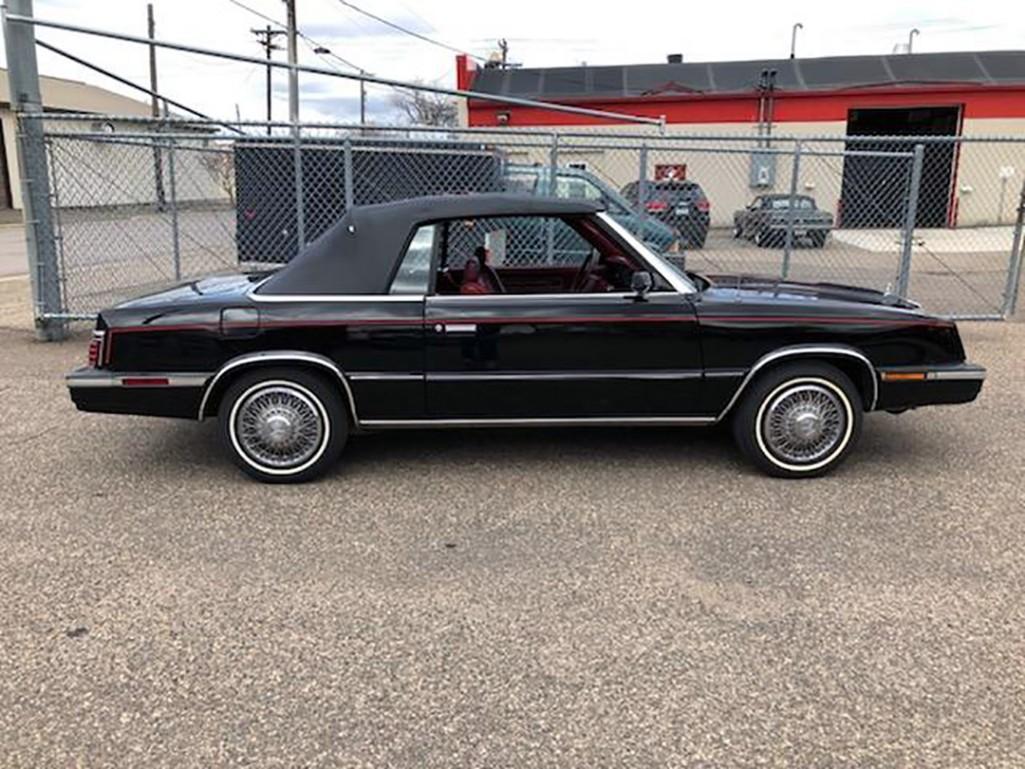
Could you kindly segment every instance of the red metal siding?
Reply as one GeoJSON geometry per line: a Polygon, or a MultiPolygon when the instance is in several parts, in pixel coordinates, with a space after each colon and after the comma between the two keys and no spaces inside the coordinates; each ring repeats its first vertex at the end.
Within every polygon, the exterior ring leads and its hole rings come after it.
{"type": "MultiPolygon", "coordinates": [[[[923,86],[919,88],[897,87],[818,92],[780,93],[775,94],[774,123],[847,121],[848,110],[855,108],[882,107],[961,106],[964,119],[991,118],[1025,118],[1025,86],[923,86]]],[[[757,95],[677,95],[666,97],[596,101],[568,99],[563,103],[656,118],[664,114],[668,123],[685,124],[716,123],[754,123],[757,119],[757,95]]],[[[539,108],[507,107],[470,99],[469,108],[470,124],[476,126],[498,126],[497,114],[509,113],[508,124],[514,126],[579,125],[607,125],[620,122],[555,112],[539,108]]],[[[466,86],[472,84],[472,78],[467,75],[466,86]]]]}

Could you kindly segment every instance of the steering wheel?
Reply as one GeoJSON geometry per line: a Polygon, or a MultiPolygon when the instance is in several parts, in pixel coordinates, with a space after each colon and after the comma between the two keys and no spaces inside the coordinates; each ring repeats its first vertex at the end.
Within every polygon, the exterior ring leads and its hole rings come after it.
{"type": "Polygon", "coordinates": [[[570,292],[579,291],[585,285],[590,272],[590,267],[598,253],[596,249],[592,248],[590,252],[587,256],[574,277],[570,285],[570,292]]]}

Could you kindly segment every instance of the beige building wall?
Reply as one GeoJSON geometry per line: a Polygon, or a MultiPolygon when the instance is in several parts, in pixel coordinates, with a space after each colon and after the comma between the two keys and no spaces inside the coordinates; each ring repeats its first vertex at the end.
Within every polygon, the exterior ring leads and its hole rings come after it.
{"type": "MultiPolygon", "coordinates": [[[[597,149],[584,146],[598,142],[600,133],[652,137],[649,146],[649,178],[653,177],[655,164],[687,164],[687,177],[701,184],[710,200],[713,226],[730,226],[734,211],[746,205],[755,195],[764,192],[789,192],[793,159],[789,155],[777,158],[774,184],[764,188],[752,188],[749,183],[750,152],[756,148],[755,125],[730,123],[668,124],[665,139],[649,126],[634,125],[609,127],[574,126],[565,130],[588,138],[560,138],[559,164],[584,163],[590,171],[618,189],[639,178],[639,156],[634,141],[618,141],[619,146],[597,149]],[[741,137],[736,143],[713,139],[701,140],[701,135],[741,137]]],[[[1018,199],[1025,180],[1025,119],[965,119],[963,129],[964,137],[1012,137],[1017,142],[964,142],[960,149],[953,186],[957,227],[1008,224],[1014,220],[1018,199]]],[[[842,187],[844,158],[829,154],[843,150],[842,142],[808,142],[800,166],[797,191],[814,197],[819,207],[836,215],[842,187]]],[[[776,124],[774,134],[803,137],[845,137],[846,121],[776,124]]],[[[510,152],[511,161],[547,164],[549,148],[539,140],[537,146],[510,152]]],[[[896,157],[892,162],[895,169],[904,168],[909,162],[896,157]]],[[[951,190],[934,190],[923,194],[948,195],[951,190]]],[[[886,183],[882,179],[866,181],[868,185],[886,183]]]]}
{"type": "MultiPolygon", "coordinates": [[[[687,178],[700,183],[711,203],[712,226],[731,227],[734,212],[744,207],[758,194],[789,191],[793,164],[790,141],[781,146],[787,153],[776,158],[773,184],[752,188],[750,176],[751,154],[757,149],[754,125],[734,123],[667,125],[665,137],[649,126],[625,126],[616,128],[616,134],[650,138],[648,156],[648,179],[653,177],[656,165],[687,165],[687,178]],[[725,141],[721,138],[702,139],[701,136],[736,137],[736,141],[725,141]]],[[[640,178],[640,156],[637,140],[601,139],[600,134],[609,132],[608,128],[573,127],[569,132],[584,134],[582,138],[560,137],[558,156],[560,165],[585,164],[588,170],[618,190],[627,184],[640,178]],[[608,144],[596,149],[595,144],[608,144]]],[[[827,154],[841,151],[842,143],[812,143],[800,164],[797,192],[813,196],[820,207],[833,213],[840,198],[843,166],[841,157],[827,154]]],[[[812,137],[844,137],[846,122],[789,123],[775,129],[776,133],[812,137]]],[[[539,139],[535,146],[510,149],[508,153],[511,163],[548,164],[550,147],[539,139]]]]}
{"type": "Polygon", "coordinates": [[[982,143],[964,142],[961,147],[955,189],[958,226],[1009,224],[1015,220],[1017,207],[1025,177],[1025,118],[1013,119],[965,119],[963,129],[964,137],[985,137],[1002,136],[1019,138],[1017,142],[988,142],[982,143]]]}
{"type": "MultiPolygon", "coordinates": [[[[60,78],[40,76],[40,91],[45,111],[86,112],[97,113],[97,115],[146,116],[150,114],[150,104],[82,82],[60,78]]],[[[10,89],[6,69],[0,68],[0,125],[3,131],[3,139],[7,162],[8,179],[10,184],[12,207],[21,210],[22,204],[21,177],[17,151],[17,122],[11,109],[10,89]]],[[[70,120],[65,125],[73,125],[70,120]]]]}

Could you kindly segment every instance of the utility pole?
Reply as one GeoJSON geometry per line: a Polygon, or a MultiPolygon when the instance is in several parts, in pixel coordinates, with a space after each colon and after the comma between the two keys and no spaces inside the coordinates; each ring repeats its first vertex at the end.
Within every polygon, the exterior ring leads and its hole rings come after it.
{"type": "Polygon", "coordinates": [[[287,45],[287,55],[289,67],[288,95],[289,99],[289,120],[293,127],[298,124],[299,116],[299,102],[297,60],[297,33],[296,10],[296,0],[284,0],[286,5],[287,45]]]}
{"type": "Polygon", "coordinates": [[[39,83],[34,27],[28,24],[14,23],[5,18],[8,13],[31,17],[33,13],[33,0],[8,0],[0,10],[4,17],[3,29],[7,54],[11,106],[16,113],[28,113],[28,117],[19,119],[17,135],[18,159],[21,175],[22,205],[29,273],[33,298],[36,333],[41,340],[52,341],[64,338],[67,328],[59,316],[63,310],[60,274],[58,261],[44,126],[40,117],[43,112],[39,83]]]}
{"type": "MultiPolygon", "coordinates": [[[[362,127],[366,122],[366,85],[365,81],[361,79],[360,82],[360,123],[362,127]]],[[[367,73],[361,70],[359,74],[363,75],[367,73]]]]}
{"type": "Polygon", "coordinates": [[[269,136],[272,132],[270,124],[272,120],[272,67],[270,63],[272,59],[272,52],[281,48],[273,41],[277,37],[285,34],[285,30],[275,30],[269,24],[263,29],[252,28],[251,32],[256,36],[260,45],[264,48],[267,61],[266,74],[266,118],[268,125],[266,131],[269,136]]]}
{"type": "MultiPolygon", "coordinates": [[[[158,119],[161,115],[161,111],[158,96],[156,46],[150,43],[148,47],[149,51],[150,88],[151,94],[151,116],[158,119]]],[[[158,211],[164,211],[166,203],[163,179],[163,166],[160,147],[154,142],[154,172],[156,207],[158,211]]],[[[153,4],[147,3],[147,37],[152,41],[155,37],[155,24],[153,4]]]]}

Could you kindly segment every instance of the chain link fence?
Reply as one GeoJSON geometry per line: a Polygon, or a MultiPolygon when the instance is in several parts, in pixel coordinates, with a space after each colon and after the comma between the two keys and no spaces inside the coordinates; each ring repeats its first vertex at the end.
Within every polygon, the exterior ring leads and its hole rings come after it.
{"type": "MultiPolygon", "coordinates": [[[[804,281],[843,283],[909,296],[931,311],[958,317],[1000,318],[1012,313],[1019,283],[1025,140],[936,137],[780,137],[591,133],[493,129],[374,128],[342,125],[233,125],[234,134],[215,123],[65,116],[21,117],[41,124],[48,165],[57,275],[38,275],[60,297],[39,312],[49,318],[84,319],[119,299],[203,276],[242,269],[266,269],[291,258],[352,206],[425,195],[507,191],[596,200],[647,244],[708,275],[742,273],[804,281]]],[[[551,242],[536,258],[553,259],[551,242]]]]}

